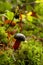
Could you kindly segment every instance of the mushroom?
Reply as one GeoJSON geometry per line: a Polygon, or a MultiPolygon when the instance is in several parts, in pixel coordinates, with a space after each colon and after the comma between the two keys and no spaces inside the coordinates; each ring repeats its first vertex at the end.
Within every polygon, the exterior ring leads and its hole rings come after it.
{"type": "Polygon", "coordinates": [[[14,50],[17,50],[19,48],[21,41],[25,41],[25,35],[21,34],[22,33],[17,33],[17,35],[16,33],[14,37],[16,40],[13,46],[14,50]]]}

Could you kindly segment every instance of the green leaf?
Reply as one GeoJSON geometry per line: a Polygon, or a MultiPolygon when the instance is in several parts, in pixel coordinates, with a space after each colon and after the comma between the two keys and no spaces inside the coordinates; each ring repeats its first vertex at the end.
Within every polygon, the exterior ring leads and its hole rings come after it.
{"type": "Polygon", "coordinates": [[[14,13],[10,11],[7,11],[5,14],[8,19],[8,20],[12,20],[14,16],[14,13]]]}

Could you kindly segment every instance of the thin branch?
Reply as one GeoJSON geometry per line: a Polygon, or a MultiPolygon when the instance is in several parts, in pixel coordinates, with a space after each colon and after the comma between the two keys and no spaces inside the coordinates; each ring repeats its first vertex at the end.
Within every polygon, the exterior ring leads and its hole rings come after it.
{"type": "Polygon", "coordinates": [[[22,4],[36,4],[43,3],[43,1],[33,1],[35,2],[25,3],[22,4]]]}

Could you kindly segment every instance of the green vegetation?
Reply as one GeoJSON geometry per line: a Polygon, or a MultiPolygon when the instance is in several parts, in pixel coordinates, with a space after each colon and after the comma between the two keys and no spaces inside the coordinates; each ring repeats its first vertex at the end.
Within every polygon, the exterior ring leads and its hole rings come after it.
{"type": "Polygon", "coordinates": [[[0,65],[43,65],[43,4],[42,0],[7,0],[9,1],[5,0],[0,0],[0,65]],[[16,40],[15,41],[14,35],[17,33],[21,33],[25,35],[26,37],[26,41],[22,41],[20,46],[18,50],[17,48],[16,52],[13,48],[13,44],[14,44],[16,40]]]}

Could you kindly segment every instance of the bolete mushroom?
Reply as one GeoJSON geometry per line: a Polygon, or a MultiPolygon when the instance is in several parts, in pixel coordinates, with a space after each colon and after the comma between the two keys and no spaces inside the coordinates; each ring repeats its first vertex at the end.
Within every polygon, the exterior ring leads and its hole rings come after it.
{"type": "Polygon", "coordinates": [[[17,50],[19,48],[21,41],[25,41],[25,35],[21,34],[22,33],[17,33],[17,35],[16,33],[14,37],[16,40],[13,46],[14,50],[17,50]]]}

